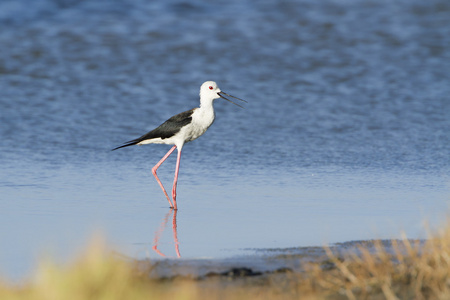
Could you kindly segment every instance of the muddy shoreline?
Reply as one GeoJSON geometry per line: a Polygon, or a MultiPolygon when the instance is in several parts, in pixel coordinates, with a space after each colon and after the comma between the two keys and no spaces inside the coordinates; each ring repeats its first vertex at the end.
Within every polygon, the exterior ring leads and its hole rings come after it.
{"type": "MultiPolygon", "coordinates": [[[[139,261],[141,271],[147,272],[150,278],[159,281],[167,281],[181,279],[185,279],[203,281],[212,279],[219,280],[223,279],[228,281],[234,279],[250,278],[281,277],[284,275],[294,273],[301,273],[305,271],[305,266],[312,264],[318,265],[324,270],[330,270],[336,268],[328,255],[325,247],[312,246],[312,247],[275,248],[271,249],[245,249],[252,250],[254,254],[234,257],[223,259],[180,259],[170,258],[150,261],[145,260],[139,261]]],[[[394,253],[393,244],[393,240],[367,240],[363,241],[352,241],[334,244],[329,246],[328,248],[334,256],[343,258],[352,255],[359,255],[360,247],[367,249],[372,252],[377,251],[377,247],[381,245],[384,251],[388,253],[394,253]]],[[[412,243],[418,243],[423,244],[425,240],[408,240],[412,243]]],[[[395,240],[398,244],[402,244],[402,240],[395,240]]]]}

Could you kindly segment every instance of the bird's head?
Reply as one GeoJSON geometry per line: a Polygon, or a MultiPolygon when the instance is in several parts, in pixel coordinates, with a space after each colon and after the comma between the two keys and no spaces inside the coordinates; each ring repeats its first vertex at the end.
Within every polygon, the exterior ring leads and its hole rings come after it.
{"type": "Polygon", "coordinates": [[[245,102],[248,102],[244,100],[233,96],[221,91],[216,82],[212,81],[206,81],[201,85],[200,92],[200,96],[201,102],[206,101],[211,102],[216,99],[221,98],[222,98],[242,108],[244,108],[242,106],[236,103],[225,97],[226,96],[245,102]]]}
{"type": "Polygon", "coordinates": [[[203,83],[200,88],[200,98],[203,99],[208,99],[211,101],[215,99],[220,98],[220,96],[219,94],[221,91],[216,82],[212,81],[207,81],[203,83]]]}

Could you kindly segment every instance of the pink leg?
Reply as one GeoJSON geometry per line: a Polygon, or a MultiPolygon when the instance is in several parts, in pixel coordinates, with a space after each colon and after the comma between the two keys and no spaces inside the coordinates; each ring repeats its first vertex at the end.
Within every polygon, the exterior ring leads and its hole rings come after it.
{"type": "Polygon", "coordinates": [[[181,151],[182,150],[178,149],[178,153],[176,167],[174,180],[172,192],[173,201],[174,205],[174,209],[177,210],[176,195],[176,190],[178,178],[180,163],[181,155],[181,151]]]}
{"type": "MultiPolygon", "coordinates": [[[[157,170],[160,166],[172,153],[175,150],[176,146],[173,146],[159,162],[152,168],[152,172],[161,188],[163,191],[166,197],[169,202],[171,208],[174,207],[163,185],[159,179],[156,172],[157,170]]],[[[176,202],[175,204],[175,210],[176,208],[176,202]]],[[[175,203],[175,198],[174,201],[175,203]]]]}

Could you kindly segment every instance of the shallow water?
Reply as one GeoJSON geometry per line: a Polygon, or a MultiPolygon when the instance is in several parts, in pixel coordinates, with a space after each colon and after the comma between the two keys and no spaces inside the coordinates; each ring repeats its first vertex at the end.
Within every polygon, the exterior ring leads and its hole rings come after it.
{"type": "MultiPolygon", "coordinates": [[[[425,237],[424,219],[437,226],[446,216],[450,194],[450,97],[450,5],[445,1],[313,1],[225,1],[214,4],[203,1],[170,1],[150,3],[143,1],[6,1],[0,2],[0,137],[0,194],[0,272],[17,279],[34,268],[34,260],[47,250],[64,259],[79,251],[94,231],[100,231],[125,254],[136,258],[159,258],[153,246],[169,257],[177,257],[173,226],[174,216],[149,169],[166,153],[168,146],[153,145],[110,151],[113,147],[147,132],[174,114],[198,106],[198,88],[204,80],[215,80],[224,91],[247,100],[245,111],[222,100],[216,100],[216,122],[204,136],[184,147],[180,173],[176,235],[181,258],[220,258],[253,253],[245,249],[310,246],[353,240],[399,237],[403,229],[411,239],[425,237]]],[[[170,188],[176,157],[170,157],[158,171],[162,181],[170,188]]]]}

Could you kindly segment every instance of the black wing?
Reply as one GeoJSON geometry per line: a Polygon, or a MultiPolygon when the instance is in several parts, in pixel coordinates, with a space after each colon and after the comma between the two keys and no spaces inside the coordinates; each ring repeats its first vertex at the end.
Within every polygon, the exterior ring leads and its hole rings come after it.
{"type": "Polygon", "coordinates": [[[157,138],[165,139],[173,136],[178,133],[181,129],[192,121],[192,115],[195,109],[191,109],[191,110],[183,112],[172,117],[166,121],[158,127],[142,136],[136,139],[127,142],[123,145],[112,149],[112,151],[125,147],[135,145],[145,140],[157,138]]]}

